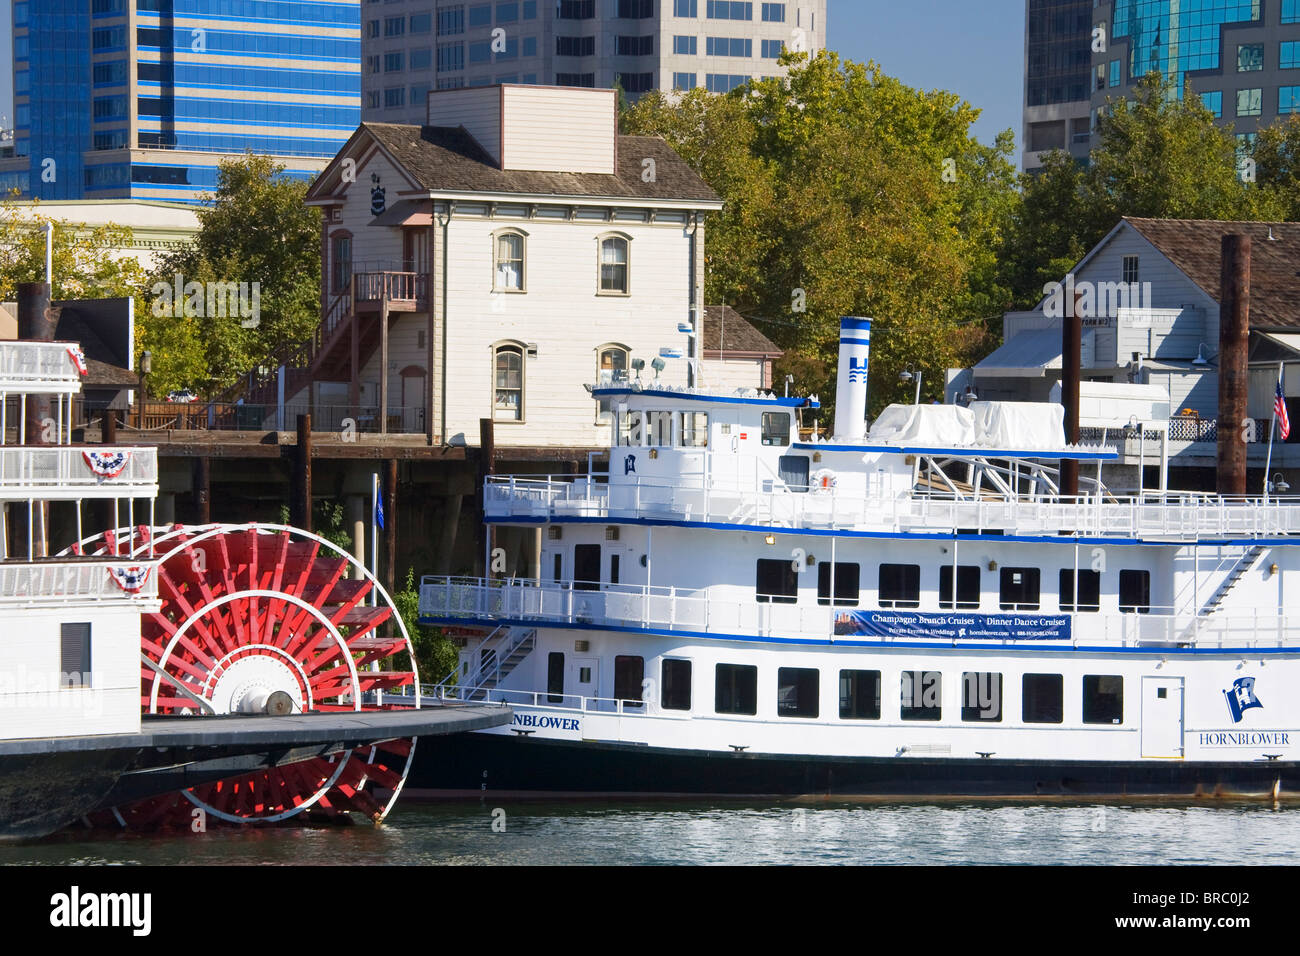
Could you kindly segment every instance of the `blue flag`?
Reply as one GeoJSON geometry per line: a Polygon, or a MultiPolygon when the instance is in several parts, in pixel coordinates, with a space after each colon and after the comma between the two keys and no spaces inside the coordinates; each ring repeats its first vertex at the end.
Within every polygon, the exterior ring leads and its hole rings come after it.
{"type": "Polygon", "coordinates": [[[377,489],[375,500],[375,511],[374,520],[378,528],[383,529],[385,526],[385,521],[383,505],[383,495],[381,489],[377,489]]]}
{"type": "Polygon", "coordinates": [[[1243,677],[1234,681],[1231,690],[1225,690],[1224,693],[1234,722],[1240,722],[1245,710],[1253,708],[1261,708],[1264,706],[1254,692],[1255,677],[1243,677]]]}

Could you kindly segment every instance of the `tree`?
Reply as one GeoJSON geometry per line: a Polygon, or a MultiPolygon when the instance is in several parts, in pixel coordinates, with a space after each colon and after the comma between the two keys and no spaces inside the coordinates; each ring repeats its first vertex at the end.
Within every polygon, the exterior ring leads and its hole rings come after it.
{"type": "Polygon", "coordinates": [[[1010,217],[1015,195],[1009,130],[990,148],[977,143],[968,133],[979,112],[950,92],[918,92],[883,74],[876,65],[842,61],[830,51],[782,54],[789,75],[756,81],[722,96],[694,89],[673,99],[651,92],[625,113],[626,131],[661,136],[727,201],[724,211],[708,221],[706,298],[767,319],[763,331],[793,354],[786,365],[806,371],[825,369],[826,380],[798,383],[831,405],[840,315],[873,316],[872,409],[892,400],[912,400],[897,375],[907,363],[924,369],[927,397],[942,394],[943,368],[963,364],[991,309],[1000,309],[1010,294],[1001,286],[994,256],[1010,217]]]}
{"type": "Polygon", "coordinates": [[[26,205],[5,197],[0,205],[0,301],[13,301],[19,283],[45,281],[45,236],[42,225],[53,223],[52,299],[134,297],[143,283],[144,273],[135,258],[120,251],[131,247],[133,234],[129,228],[112,224],[92,227],[46,216],[41,213],[39,200],[26,205]]]}
{"type": "Polygon", "coordinates": [[[250,154],[220,163],[217,190],[199,212],[200,228],[193,244],[166,257],[150,277],[150,306],[141,317],[141,343],[156,343],[153,378],[160,389],[186,385],[205,389],[228,386],[283,344],[308,339],[320,319],[320,211],[304,205],[307,182],[284,175],[285,167],[268,157],[250,154]],[[204,290],[239,285],[250,293],[245,300],[257,303],[252,317],[214,306],[211,295],[197,299],[175,293],[191,283],[201,284],[204,290]],[[175,351],[182,340],[192,338],[201,344],[201,361],[185,351],[175,351]]]}
{"type": "Polygon", "coordinates": [[[1261,130],[1254,147],[1252,157],[1256,164],[1255,174],[1268,207],[1277,219],[1288,221],[1300,221],[1300,114],[1293,113],[1283,122],[1277,122],[1261,130]]]}
{"type": "Polygon", "coordinates": [[[1114,99],[1098,116],[1098,142],[1085,169],[1064,152],[1048,153],[1040,172],[1022,177],[1022,195],[1002,250],[1004,279],[1018,307],[1029,308],[1041,298],[1044,283],[1058,281],[1124,217],[1242,220],[1277,219],[1297,209],[1293,197],[1300,196],[1295,158],[1300,154],[1300,123],[1294,116],[1287,126],[1262,132],[1255,150],[1256,176],[1249,176],[1231,125],[1221,127],[1190,86],[1179,97],[1173,85],[1154,72],[1138,82],[1131,99],[1114,99]]]}
{"type": "MultiPolygon", "coordinates": [[[[392,595],[394,603],[412,641],[422,683],[429,684],[440,681],[456,669],[459,657],[458,650],[439,628],[420,625],[418,618],[419,597],[412,569],[408,569],[403,588],[392,595]]],[[[393,669],[402,670],[409,667],[407,654],[403,653],[393,659],[393,669]]]]}

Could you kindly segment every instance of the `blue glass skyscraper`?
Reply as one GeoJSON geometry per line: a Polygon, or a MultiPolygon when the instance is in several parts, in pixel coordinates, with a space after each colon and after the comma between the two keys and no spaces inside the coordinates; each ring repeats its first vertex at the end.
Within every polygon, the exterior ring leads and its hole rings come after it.
{"type": "Polygon", "coordinates": [[[1130,94],[1132,86],[1146,74],[1157,73],[1173,84],[1181,96],[1187,83],[1213,113],[1225,123],[1231,122],[1240,140],[1250,140],[1259,129],[1300,110],[1300,0],[1114,0],[1098,4],[1097,25],[1107,30],[1108,43],[1104,52],[1093,47],[1092,112],[1105,108],[1106,99],[1130,94]]]}
{"type": "Polygon", "coordinates": [[[24,198],[61,199],[131,198],[194,201],[214,188],[219,160],[248,151],[275,157],[295,176],[310,177],[335,155],[360,123],[360,0],[14,0],[15,158],[0,161],[0,189],[19,188],[24,198]]]}

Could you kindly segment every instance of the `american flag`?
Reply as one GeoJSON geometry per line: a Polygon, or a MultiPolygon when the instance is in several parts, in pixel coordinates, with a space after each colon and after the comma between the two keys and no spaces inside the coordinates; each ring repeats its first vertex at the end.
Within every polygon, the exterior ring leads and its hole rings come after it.
{"type": "Polygon", "coordinates": [[[1276,385],[1274,410],[1279,426],[1279,433],[1284,442],[1288,438],[1290,429],[1289,420],[1283,389],[1281,376],[1276,385]]]}

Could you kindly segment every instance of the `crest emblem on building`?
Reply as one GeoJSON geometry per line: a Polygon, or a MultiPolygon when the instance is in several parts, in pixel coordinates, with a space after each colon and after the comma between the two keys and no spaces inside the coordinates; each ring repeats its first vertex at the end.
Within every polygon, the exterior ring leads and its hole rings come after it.
{"type": "Polygon", "coordinates": [[[380,177],[376,174],[372,175],[371,204],[371,213],[376,216],[382,214],[386,209],[386,196],[385,189],[380,186],[380,177]]]}

